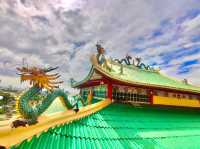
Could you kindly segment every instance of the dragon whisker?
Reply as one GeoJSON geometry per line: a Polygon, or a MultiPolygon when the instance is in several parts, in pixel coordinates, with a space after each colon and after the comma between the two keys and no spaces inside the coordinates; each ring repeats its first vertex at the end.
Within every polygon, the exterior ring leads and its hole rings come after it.
{"type": "Polygon", "coordinates": [[[56,66],[58,67],[49,67],[48,69],[44,70],[44,72],[48,72],[58,69],[60,67],[56,66]]]}
{"type": "Polygon", "coordinates": [[[57,82],[49,82],[52,84],[60,84],[64,82],[65,81],[61,81],[57,82]]]}

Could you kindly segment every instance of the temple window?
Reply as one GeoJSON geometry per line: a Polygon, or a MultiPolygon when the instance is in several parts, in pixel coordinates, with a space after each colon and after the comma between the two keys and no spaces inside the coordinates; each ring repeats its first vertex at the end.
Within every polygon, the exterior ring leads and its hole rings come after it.
{"type": "Polygon", "coordinates": [[[154,95],[158,95],[157,91],[154,91],[154,95]]]}
{"type": "Polygon", "coordinates": [[[94,89],[94,97],[97,98],[106,98],[107,94],[107,86],[105,85],[101,85],[99,86],[95,86],[94,89]]]}
{"type": "Polygon", "coordinates": [[[132,87],[116,85],[114,85],[113,88],[113,98],[115,101],[126,102],[149,102],[148,96],[147,95],[147,91],[145,89],[132,87]],[[119,90],[116,89],[118,86],[119,90]]]}
{"type": "Polygon", "coordinates": [[[189,99],[188,95],[186,94],[184,95],[186,99],[189,99]]]}
{"type": "Polygon", "coordinates": [[[162,94],[166,97],[168,97],[168,92],[165,92],[162,94]]]}
{"type": "Polygon", "coordinates": [[[173,94],[173,97],[176,98],[176,94],[173,94]]]}
{"type": "Polygon", "coordinates": [[[198,99],[198,96],[197,95],[193,95],[193,99],[198,99]]]}
{"type": "Polygon", "coordinates": [[[174,98],[173,94],[174,93],[168,93],[168,96],[172,98],[173,96],[174,98]]]}

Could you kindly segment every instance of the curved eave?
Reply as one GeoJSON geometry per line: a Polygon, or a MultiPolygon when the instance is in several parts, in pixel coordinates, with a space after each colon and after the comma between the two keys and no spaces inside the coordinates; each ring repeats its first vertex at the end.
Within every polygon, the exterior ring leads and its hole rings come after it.
{"type": "Polygon", "coordinates": [[[113,77],[111,74],[107,73],[104,69],[103,70],[100,66],[96,65],[92,67],[94,67],[94,69],[95,69],[102,74],[110,79],[118,81],[124,83],[132,85],[145,86],[151,87],[154,88],[154,87],[159,88],[171,90],[181,91],[183,92],[187,92],[191,93],[200,94],[200,91],[196,90],[191,90],[187,89],[179,88],[168,86],[166,86],[154,84],[143,83],[134,81],[126,80],[123,79],[122,81],[122,79],[118,77],[113,77]]]}
{"type": "Polygon", "coordinates": [[[77,88],[81,85],[88,81],[91,77],[94,71],[94,69],[93,64],[88,74],[85,78],[85,79],[82,80],[78,82],[75,82],[72,86],[72,88],[77,88]]]}

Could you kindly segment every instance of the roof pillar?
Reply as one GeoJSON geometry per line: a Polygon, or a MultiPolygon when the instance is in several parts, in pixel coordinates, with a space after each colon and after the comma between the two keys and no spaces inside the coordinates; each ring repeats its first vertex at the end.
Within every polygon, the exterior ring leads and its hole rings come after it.
{"type": "Polygon", "coordinates": [[[152,104],[153,104],[153,95],[154,95],[152,90],[148,90],[147,93],[149,99],[149,103],[152,104]]]}
{"type": "Polygon", "coordinates": [[[110,81],[107,85],[107,99],[108,97],[111,101],[112,99],[112,83],[110,81]]]}

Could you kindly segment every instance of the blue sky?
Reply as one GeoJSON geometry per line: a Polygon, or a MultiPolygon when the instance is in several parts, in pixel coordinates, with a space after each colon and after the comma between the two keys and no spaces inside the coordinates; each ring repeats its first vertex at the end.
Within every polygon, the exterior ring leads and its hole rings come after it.
{"type": "Polygon", "coordinates": [[[199,78],[200,70],[200,0],[178,0],[174,1],[168,0],[163,1],[159,0],[64,0],[7,0],[5,1],[0,1],[0,22],[1,26],[0,33],[0,73],[1,85],[8,86],[6,85],[22,86],[16,73],[16,67],[21,66],[23,58],[29,65],[44,66],[60,66],[59,71],[62,77],[65,82],[63,86],[69,89],[68,79],[73,77],[79,80],[88,73],[90,66],[89,57],[92,53],[96,52],[95,45],[98,40],[102,40],[108,57],[119,58],[125,57],[128,53],[134,57],[138,56],[142,58],[144,62],[161,68],[161,72],[181,80],[187,78],[189,82],[200,86],[200,80],[199,78]]]}

